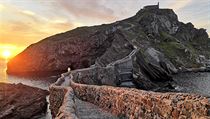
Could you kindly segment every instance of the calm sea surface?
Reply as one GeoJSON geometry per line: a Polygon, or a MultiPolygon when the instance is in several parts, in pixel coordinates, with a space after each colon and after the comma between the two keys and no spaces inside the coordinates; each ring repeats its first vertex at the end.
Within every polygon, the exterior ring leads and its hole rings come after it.
{"type": "Polygon", "coordinates": [[[31,86],[36,87],[43,89],[48,90],[49,85],[54,82],[55,82],[57,78],[56,76],[44,77],[29,77],[31,78],[27,77],[28,78],[24,77],[19,77],[8,75],[6,73],[6,62],[1,60],[0,61],[0,82],[11,83],[23,83],[23,84],[31,86]]]}
{"type": "Polygon", "coordinates": [[[174,78],[175,82],[177,83],[179,87],[182,92],[194,93],[209,97],[210,99],[210,71],[209,73],[205,72],[206,73],[188,73],[175,75],[174,78]]]}

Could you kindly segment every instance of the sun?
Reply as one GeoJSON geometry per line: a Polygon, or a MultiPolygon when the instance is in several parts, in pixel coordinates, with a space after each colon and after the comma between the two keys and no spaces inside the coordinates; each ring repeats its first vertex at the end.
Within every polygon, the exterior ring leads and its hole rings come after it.
{"type": "Polygon", "coordinates": [[[6,59],[10,57],[11,57],[11,52],[9,50],[5,50],[2,52],[2,56],[6,59]]]}

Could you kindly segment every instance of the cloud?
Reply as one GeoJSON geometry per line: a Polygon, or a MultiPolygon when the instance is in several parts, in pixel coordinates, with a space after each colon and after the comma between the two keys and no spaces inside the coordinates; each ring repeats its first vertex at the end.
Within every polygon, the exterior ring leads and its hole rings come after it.
{"type": "Polygon", "coordinates": [[[86,1],[78,0],[73,0],[69,1],[63,0],[57,0],[57,3],[55,4],[58,4],[63,8],[70,14],[73,15],[78,18],[83,18],[96,19],[110,21],[116,20],[116,16],[114,16],[113,11],[112,9],[108,8],[101,4],[101,0],[84,0],[86,1]]]}
{"type": "Polygon", "coordinates": [[[22,13],[30,16],[34,16],[36,14],[34,12],[27,10],[23,10],[22,13]]]}
{"type": "Polygon", "coordinates": [[[173,10],[177,11],[189,4],[189,3],[193,1],[191,0],[174,0],[170,5],[169,3],[170,8],[173,8],[173,10]]]}
{"type": "Polygon", "coordinates": [[[51,19],[41,15],[29,10],[17,8],[14,6],[10,5],[6,5],[5,8],[6,8],[2,14],[3,15],[7,17],[3,17],[0,20],[0,27],[1,25],[0,34],[0,43],[9,44],[21,44],[26,46],[38,41],[46,37],[62,32],[75,28],[79,24],[74,24],[74,22],[72,22],[65,18],[60,18],[59,16],[55,18],[51,18],[51,19]]]}
{"type": "Polygon", "coordinates": [[[48,36],[56,34],[60,32],[66,31],[75,27],[74,24],[73,24],[66,22],[55,23],[49,22],[33,22],[29,23],[22,21],[11,21],[9,22],[5,22],[1,25],[0,34],[0,42],[3,43],[19,44],[28,45],[32,43],[36,42],[48,36]]]}
{"type": "MultiPolygon", "coordinates": [[[[22,0],[22,2],[17,1],[5,0],[0,0],[0,43],[13,44],[21,44],[26,46],[30,44],[38,41],[46,37],[75,28],[74,27],[100,24],[113,22],[117,20],[129,17],[135,14],[139,9],[145,5],[156,4],[158,1],[147,0],[149,1],[137,0],[44,0],[22,0]],[[10,2],[3,2],[8,1],[10,2]]],[[[195,26],[207,28],[209,32],[209,16],[209,0],[160,0],[160,5],[166,8],[171,8],[176,10],[181,21],[188,22],[192,22],[195,26]]]]}
{"type": "Polygon", "coordinates": [[[2,9],[6,8],[1,4],[0,5],[0,12],[4,10],[2,9]]]}

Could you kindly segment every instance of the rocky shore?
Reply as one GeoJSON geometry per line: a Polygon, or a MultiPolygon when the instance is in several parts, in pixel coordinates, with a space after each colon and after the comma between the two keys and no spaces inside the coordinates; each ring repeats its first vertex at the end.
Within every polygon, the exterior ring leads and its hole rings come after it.
{"type": "Polygon", "coordinates": [[[18,84],[12,84],[0,83],[0,119],[26,119],[33,118],[33,116],[36,116],[42,113],[45,113],[47,106],[46,96],[49,94],[48,91],[37,88],[27,86],[20,83],[18,84]]]}

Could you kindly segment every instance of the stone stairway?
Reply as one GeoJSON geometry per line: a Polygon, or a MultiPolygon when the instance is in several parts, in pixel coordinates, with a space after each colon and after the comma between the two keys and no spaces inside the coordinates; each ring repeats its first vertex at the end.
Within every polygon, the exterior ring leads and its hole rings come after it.
{"type": "Polygon", "coordinates": [[[120,77],[119,76],[120,80],[120,84],[119,87],[126,87],[135,88],[136,87],[134,83],[132,82],[133,78],[133,75],[132,68],[120,68],[122,69],[118,70],[119,75],[120,77]]]}
{"type": "Polygon", "coordinates": [[[101,109],[97,106],[88,102],[83,101],[77,98],[75,98],[76,111],[76,115],[77,115],[79,119],[120,119],[117,117],[112,115],[112,114],[105,111],[101,109]]]}
{"type": "Polygon", "coordinates": [[[131,81],[127,82],[120,82],[122,83],[118,86],[120,87],[124,87],[135,88],[137,86],[131,81]]]}

